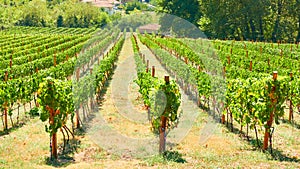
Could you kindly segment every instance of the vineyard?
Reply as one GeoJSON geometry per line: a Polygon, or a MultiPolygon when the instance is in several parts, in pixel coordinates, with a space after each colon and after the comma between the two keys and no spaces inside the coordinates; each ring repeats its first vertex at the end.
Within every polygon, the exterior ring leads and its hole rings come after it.
{"type": "Polygon", "coordinates": [[[161,54],[162,62],[168,66],[178,78],[186,84],[185,91],[195,93],[199,105],[207,105],[208,102],[212,102],[213,108],[222,117],[221,122],[225,124],[225,116],[227,116],[227,125],[230,117],[231,128],[233,132],[233,119],[240,124],[240,132],[243,132],[243,126],[247,126],[246,136],[248,137],[248,133],[249,127],[255,130],[257,146],[260,146],[257,134],[257,126],[265,128],[265,135],[263,145],[264,150],[268,149],[268,144],[273,121],[279,125],[279,119],[284,118],[285,108],[289,108],[289,114],[288,121],[293,122],[294,112],[299,112],[300,108],[299,95],[299,74],[300,66],[296,55],[299,53],[298,44],[281,45],[278,41],[277,49],[274,49],[274,44],[270,46],[260,44],[233,42],[230,44],[216,41],[212,43],[217,50],[201,40],[194,42],[190,40],[179,41],[175,39],[169,39],[155,38],[148,36],[144,40],[150,48],[159,49],[154,52],[161,54]],[[172,55],[183,62],[180,65],[173,60],[172,55]],[[191,77],[186,75],[191,73],[191,77]],[[220,60],[216,59],[219,55],[220,60]],[[186,65],[182,65],[184,61],[186,65]]]}
{"type": "Polygon", "coordinates": [[[116,28],[95,29],[79,28],[53,28],[15,27],[0,32],[0,99],[1,116],[0,135],[0,167],[29,168],[48,167],[55,166],[77,168],[112,168],[153,167],[197,168],[230,167],[235,166],[248,168],[256,165],[262,168],[286,167],[299,168],[300,148],[300,84],[299,43],[294,44],[247,41],[228,41],[165,37],[135,32],[123,32],[116,28]],[[203,130],[209,132],[203,144],[198,143],[203,130]],[[114,130],[118,130],[123,137],[114,138],[114,130]],[[149,153],[147,157],[140,157],[138,153],[149,153]],[[140,143],[138,139],[149,139],[149,142],[140,143]],[[113,152],[120,147],[121,155],[113,152]],[[127,108],[128,101],[134,108],[127,108]]]}

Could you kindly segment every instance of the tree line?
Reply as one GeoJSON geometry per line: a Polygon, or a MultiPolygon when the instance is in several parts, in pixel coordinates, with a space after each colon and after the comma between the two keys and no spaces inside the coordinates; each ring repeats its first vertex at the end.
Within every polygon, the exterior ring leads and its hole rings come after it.
{"type": "Polygon", "coordinates": [[[101,27],[107,24],[114,17],[111,17],[105,12],[101,9],[90,4],[80,2],[77,0],[48,0],[44,1],[40,0],[0,0],[0,29],[4,29],[13,26],[24,26],[47,27],[61,27],[80,28],[97,27],[101,27]]]}
{"type": "MultiPolygon", "coordinates": [[[[208,0],[150,0],[150,3],[156,6],[156,11],[172,14],[188,21],[195,25],[210,38],[245,40],[274,41],[283,40],[289,42],[300,41],[300,0],[208,0]]],[[[48,0],[44,1],[40,0],[0,0],[0,30],[12,26],[31,26],[54,27],[74,27],[78,28],[97,27],[101,27],[112,21],[120,18],[122,14],[109,15],[103,9],[90,5],[92,4],[83,3],[78,0],[48,0]]],[[[136,12],[136,10],[149,10],[146,6],[135,0],[135,2],[130,2],[122,7],[128,13],[136,12]]],[[[173,23],[168,18],[164,18],[169,23],[173,23]]],[[[186,23],[175,23],[178,25],[185,25],[186,23]]],[[[185,29],[185,26],[181,26],[181,29],[185,29]]],[[[182,32],[180,29],[175,31],[182,32]]]]}
{"type": "Polygon", "coordinates": [[[154,0],[158,6],[158,11],[172,14],[187,20],[196,25],[210,38],[228,39],[247,40],[272,41],[275,42],[279,40],[284,40],[290,42],[300,41],[300,0],[237,0],[239,1],[231,0],[187,0],[183,1],[179,0],[154,0]]]}

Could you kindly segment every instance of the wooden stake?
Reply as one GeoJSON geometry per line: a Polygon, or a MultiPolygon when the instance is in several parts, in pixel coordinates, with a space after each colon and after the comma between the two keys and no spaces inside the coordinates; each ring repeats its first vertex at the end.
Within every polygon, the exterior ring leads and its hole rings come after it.
{"type": "Polygon", "coordinates": [[[54,133],[52,136],[52,144],[51,142],[52,148],[52,155],[56,160],[58,158],[57,149],[57,133],[54,133]]]}
{"type": "Polygon", "coordinates": [[[12,56],[11,54],[10,61],[10,68],[12,68],[12,56]]]}
{"type": "MultiPolygon", "coordinates": [[[[263,146],[263,150],[267,150],[268,146],[268,143],[270,135],[270,130],[272,126],[274,115],[275,108],[273,106],[276,104],[276,100],[275,98],[271,98],[272,102],[272,106],[273,105],[271,108],[273,109],[270,115],[270,117],[268,121],[267,122],[267,127],[265,128],[265,132],[263,146]]],[[[273,73],[273,80],[276,81],[277,79],[278,73],[279,72],[275,71],[273,73]]],[[[274,85],[271,92],[274,93],[276,89],[276,88],[274,85]]]]}
{"type": "Polygon", "coordinates": [[[53,57],[54,65],[55,67],[56,65],[56,55],[55,53],[53,57]]]}
{"type": "MultiPolygon", "coordinates": [[[[293,119],[293,107],[292,98],[290,98],[289,103],[290,101],[289,110],[289,121],[291,122],[293,119]]],[[[293,74],[291,71],[290,74],[291,82],[293,79],[293,74]]]]}
{"type": "MultiPolygon", "coordinates": [[[[159,147],[159,153],[161,154],[165,152],[165,147],[166,139],[165,135],[166,137],[166,127],[167,117],[165,117],[165,113],[166,113],[165,111],[164,113],[161,117],[161,125],[159,129],[160,134],[159,135],[160,142],[159,147]]],[[[165,76],[165,82],[168,86],[169,82],[169,76],[165,76]]]]}
{"type": "Polygon", "coordinates": [[[166,124],[167,118],[165,116],[161,116],[161,125],[159,129],[160,134],[159,135],[160,144],[159,145],[159,153],[161,154],[165,152],[165,144],[166,140],[165,136],[166,124]]]}
{"type": "MultiPolygon", "coordinates": [[[[51,157],[55,157],[53,158],[56,159],[58,158],[57,151],[57,134],[55,133],[53,133],[51,137],[51,157]]],[[[49,120],[50,124],[54,124],[54,120],[55,112],[53,108],[50,108],[50,115],[49,120]]]]}
{"type": "Polygon", "coordinates": [[[149,60],[147,60],[146,67],[146,71],[148,74],[149,70],[149,60]]]}
{"type": "Polygon", "coordinates": [[[165,76],[165,80],[166,84],[169,84],[169,76],[165,76]]]}
{"type": "Polygon", "coordinates": [[[6,70],[5,75],[4,81],[6,82],[8,79],[8,72],[6,70]]]}
{"type": "Polygon", "coordinates": [[[152,66],[152,77],[155,77],[155,66],[152,66]]]}
{"type": "Polygon", "coordinates": [[[262,54],[262,46],[260,46],[260,54],[262,54]]]}
{"type": "Polygon", "coordinates": [[[230,56],[227,56],[228,64],[229,66],[231,62],[230,60],[230,56]]]}
{"type": "MultiPolygon", "coordinates": [[[[76,108],[76,128],[79,129],[80,128],[79,113],[79,108],[76,108]]],[[[79,82],[80,70],[81,69],[77,68],[76,75],[77,82],[79,82]]]]}
{"type": "Polygon", "coordinates": [[[221,123],[224,124],[225,124],[225,114],[222,114],[221,119],[221,123]]]}
{"type": "Polygon", "coordinates": [[[278,76],[278,72],[276,71],[274,71],[273,74],[273,80],[276,81],[278,76]]]}
{"type": "Polygon", "coordinates": [[[7,107],[7,103],[5,103],[4,106],[4,130],[8,130],[8,118],[7,107]]]}
{"type": "MultiPolygon", "coordinates": [[[[91,109],[95,108],[94,107],[93,101],[93,97],[91,97],[90,104],[91,109]]],[[[93,73],[93,69],[91,67],[90,69],[90,75],[94,74],[93,73]]]]}
{"type": "Polygon", "coordinates": [[[250,64],[250,69],[248,70],[252,71],[252,63],[253,63],[251,59],[250,64]]]}

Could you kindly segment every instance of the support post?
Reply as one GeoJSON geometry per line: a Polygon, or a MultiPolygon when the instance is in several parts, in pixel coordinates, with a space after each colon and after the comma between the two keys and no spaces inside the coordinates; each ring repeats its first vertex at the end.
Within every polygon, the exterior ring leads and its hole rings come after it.
{"type": "MultiPolygon", "coordinates": [[[[159,138],[160,142],[159,147],[159,153],[161,154],[165,152],[166,146],[166,127],[167,117],[165,116],[166,112],[164,112],[161,116],[161,125],[159,129],[159,138]]],[[[169,76],[165,76],[165,83],[168,84],[169,84],[169,76]]]]}
{"type": "Polygon", "coordinates": [[[155,77],[155,66],[152,66],[152,77],[155,77]]]}
{"type": "Polygon", "coordinates": [[[148,74],[149,70],[149,60],[147,60],[146,67],[146,71],[148,74]]]}
{"type": "MultiPolygon", "coordinates": [[[[79,129],[80,128],[79,113],[79,108],[76,108],[76,118],[75,116],[76,120],[76,128],[79,129]]],[[[80,68],[77,68],[76,72],[76,76],[77,82],[79,82],[80,70],[80,68]]]]}
{"type": "Polygon", "coordinates": [[[55,53],[53,57],[54,65],[55,67],[56,65],[56,55],[55,53]]]}
{"type": "MultiPolygon", "coordinates": [[[[265,128],[265,132],[263,146],[263,150],[267,150],[268,146],[268,142],[270,137],[270,131],[272,126],[274,115],[275,108],[274,106],[276,103],[276,101],[273,97],[272,99],[271,97],[272,104],[271,110],[272,108],[273,110],[271,112],[269,120],[267,122],[267,127],[265,128]]],[[[273,73],[273,80],[276,81],[277,79],[278,73],[279,72],[275,71],[273,73]]],[[[272,91],[270,92],[274,93],[276,89],[276,87],[274,86],[272,86],[272,91]]],[[[272,97],[273,94],[271,94],[271,96],[272,97]]]]}
{"type": "MultiPolygon", "coordinates": [[[[292,98],[290,98],[289,103],[290,101],[289,108],[289,121],[291,122],[293,119],[293,107],[292,98]]],[[[291,82],[293,79],[293,74],[291,71],[290,74],[291,82]]]]}

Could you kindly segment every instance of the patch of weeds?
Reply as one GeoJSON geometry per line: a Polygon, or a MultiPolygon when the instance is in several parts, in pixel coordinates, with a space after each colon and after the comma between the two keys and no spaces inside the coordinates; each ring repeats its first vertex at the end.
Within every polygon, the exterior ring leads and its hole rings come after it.
{"type": "Polygon", "coordinates": [[[0,164],[7,164],[7,161],[2,159],[0,159],[0,164]]]}
{"type": "Polygon", "coordinates": [[[98,160],[101,159],[106,159],[106,157],[107,153],[105,151],[101,150],[99,150],[95,151],[96,152],[92,155],[92,159],[98,160]]]}
{"type": "Polygon", "coordinates": [[[148,166],[154,166],[156,164],[166,163],[166,162],[163,156],[161,155],[156,155],[145,159],[145,164],[148,166]]]}
{"type": "Polygon", "coordinates": [[[188,162],[186,160],[182,158],[182,154],[181,154],[177,151],[167,151],[163,153],[163,158],[168,161],[172,161],[178,163],[184,163],[188,162]]]}
{"type": "Polygon", "coordinates": [[[32,108],[29,112],[25,112],[31,117],[29,118],[33,118],[39,116],[40,112],[40,109],[37,107],[32,108]]]}
{"type": "Polygon", "coordinates": [[[120,160],[120,156],[119,156],[115,154],[111,154],[111,159],[114,160],[120,160]]]}
{"type": "Polygon", "coordinates": [[[153,166],[157,164],[167,164],[169,162],[181,163],[185,163],[187,162],[184,158],[183,160],[182,154],[181,154],[177,151],[165,151],[163,154],[155,155],[151,157],[145,159],[145,162],[147,166],[153,166]]]}

